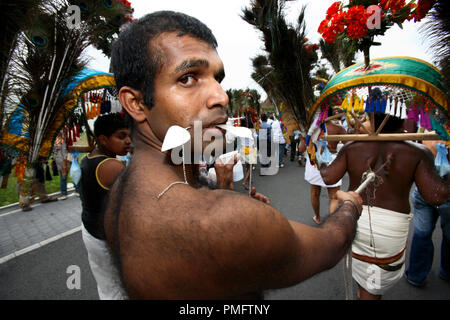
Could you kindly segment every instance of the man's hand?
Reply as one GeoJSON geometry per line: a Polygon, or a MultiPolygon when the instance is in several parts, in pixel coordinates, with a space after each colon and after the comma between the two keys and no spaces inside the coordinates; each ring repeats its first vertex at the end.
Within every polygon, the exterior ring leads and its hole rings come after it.
{"type": "Polygon", "coordinates": [[[214,165],[214,166],[216,173],[217,184],[217,188],[222,189],[234,190],[233,177],[233,169],[234,165],[239,161],[240,155],[239,154],[235,154],[232,160],[227,163],[223,163],[221,159],[217,159],[214,165]]]}
{"type": "Polygon", "coordinates": [[[251,197],[255,199],[263,202],[269,205],[270,205],[270,199],[262,194],[256,192],[256,188],[254,187],[252,187],[250,193],[251,197]]]}
{"type": "Polygon", "coordinates": [[[339,190],[338,190],[336,194],[337,199],[341,202],[345,200],[349,200],[352,201],[357,207],[360,214],[362,211],[363,200],[359,194],[353,191],[343,192],[345,191],[339,190]]]}

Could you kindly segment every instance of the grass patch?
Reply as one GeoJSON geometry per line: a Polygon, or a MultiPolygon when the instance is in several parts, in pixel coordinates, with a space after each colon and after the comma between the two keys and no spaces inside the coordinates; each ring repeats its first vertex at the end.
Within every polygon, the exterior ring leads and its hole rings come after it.
{"type": "MultiPolygon", "coordinates": [[[[0,189],[0,207],[10,204],[18,202],[18,194],[16,189],[17,183],[17,178],[11,173],[9,176],[7,187],[6,189],[0,189]]],[[[45,185],[48,195],[60,191],[60,176],[52,176],[52,180],[48,181],[45,181],[45,185]]],[[[73,183],[69,174],[67,181],[68,184],[73,183]]]]}

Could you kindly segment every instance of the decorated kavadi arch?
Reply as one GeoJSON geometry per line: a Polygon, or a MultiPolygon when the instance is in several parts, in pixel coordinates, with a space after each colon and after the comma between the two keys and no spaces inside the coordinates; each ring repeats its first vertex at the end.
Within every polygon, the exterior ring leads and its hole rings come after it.
{"type": "MultiPolygon", "coordinates": [[[[54,142],[61,129],[65,126],[68,118],[76,108],[80,108],[80,112],[84,113],[87,120],[94,118],[102,113],[114,111],[119,113],[121,108],[114,95],[115,83],[113,74],[86,69],[84,69],[69,81],[62,91],[61,96],[64,102],[63,106],[58,112],[45,137],[40,150],[40,156],[44,158],[51,156],[54,142]]],[[[5,129],[1,143],[7,147],[19,152],[28,152],[30,144],[30,140],[27,130],[27,116],[20,104],[11,115],[6,124],[5,129]]],[[[69,144],[77,139],[73,135],[79,135],[80,128],[80,124],[76,123],[67,131],[69,144]]]]}
{"type": "MultiPolygon", "coordinates": [[[[436,67],[420,59],[409,57],[385,57],[387,58],[372,59],[369,68],[366,68],[364,63],[355,64],[341,71],[332,78],[323,89],[321,94],[314,105],[308,121],[310,127],[318,127],[328,116],[327,109],[338,106],[348,117],[356,118],[361,114],[370,112],[381,113],[405,119],[414,119],[419,126],[430,131],[434,130],[436,134],[423,135],[420,139],[415,136],[406,134],[400,138],[393,138],[389,140],[410,140],[433,139],[450,140],[449,108],[449,98],[445,91],[443,84],[443,76],[436,67]]],[[[381,140],[377,132],[371,132],[360,140],[381,140]]],[[[357,136],[364,135],[348,135],[347,140],[359,140],[357,136]]],[[[335,140],[332,136],[328,136],[325,140],[335,140]]]]}

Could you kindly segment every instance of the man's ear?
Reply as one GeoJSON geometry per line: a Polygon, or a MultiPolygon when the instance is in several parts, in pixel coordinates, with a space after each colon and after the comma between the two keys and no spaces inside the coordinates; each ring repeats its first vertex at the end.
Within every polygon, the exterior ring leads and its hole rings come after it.
{"type": "Polygon", "coordinates": [[[108,137],[102,134],[98,136],[97,140],[99,145],[104,146],[102,147],[107,146],[108,142],[108,137]]]}
{"type": "Polygon", "coordinates": [[[143,94],[139,91],[127,86],[123,86],[119,91],[119,100],[122,106],[128,113],[136,122],[142,122],[146,120],[146,116],[144,111],[146,107],[144,104],[144,99],[143,94]]]}

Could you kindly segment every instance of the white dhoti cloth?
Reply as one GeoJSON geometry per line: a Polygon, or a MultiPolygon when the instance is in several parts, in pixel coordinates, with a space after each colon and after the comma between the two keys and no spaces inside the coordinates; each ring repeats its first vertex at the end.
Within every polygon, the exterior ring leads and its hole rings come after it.
{"type": "Polygon", "coordinates": [[[93,275],[97,283],[97,287],[100,300],[124,300],[128,298],[120,278],[119,272],[114,263],[113,254],[106,241],[101,240],[94,237],[86,230],[82,223],[82,236],[88,255],[89,264],[93,275]]]}
{"type": "Polygon", "coordinates": [[[394,285],[403,275],[405,267],[404,263],[405,257],[405,252],[409,229],[409,225],[413,215],[400,213],[377,207],[370,207],[370,217],[371,225],[369,221],[368,207],[363,205],[363,211],[357,225],[357,229],[355,238],[352,244],[353,257],[352,262],[352,273],[353,277],[358,284],[370,293],[374,295],[381,295],[394,285]],[[374,247],[370,246],[371,238],[371,231],[372,229],[374,247]]]}
{"type": "MultiPolygon", "coordinates": [[[[342,185],[342,179],[337,182],[336,184],[330,185],[326,185],[323,180],[320,174],[320,172],[315,166],[310,164],[310,161],[309,156],[307,152],[305,152],[307,156],[305,168],[305,175],[304,177],[307,182],[313,185],[315,185],[328,188],[333,187],[337,187],[342,185]]],[[[333,162],[334,161],[337,155],[332,153],[333,162]]]]}

